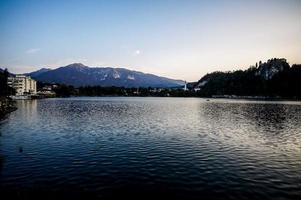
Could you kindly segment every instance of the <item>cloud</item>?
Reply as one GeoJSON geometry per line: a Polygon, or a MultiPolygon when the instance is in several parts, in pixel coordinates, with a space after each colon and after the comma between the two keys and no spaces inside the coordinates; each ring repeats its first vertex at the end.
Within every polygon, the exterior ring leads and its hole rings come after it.
{"type": "Polygon", "coordinates": [[[40,51],[40,49],[38,48],[33,48],[26,50],[26,53],[29,54],[34,54],[40,51]]]}

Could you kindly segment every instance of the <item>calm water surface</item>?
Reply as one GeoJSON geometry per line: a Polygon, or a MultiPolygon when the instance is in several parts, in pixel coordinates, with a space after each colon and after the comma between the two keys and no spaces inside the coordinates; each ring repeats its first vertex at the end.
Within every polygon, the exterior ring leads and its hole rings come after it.
{"type": "Polygon", "coordinates": [[[271,102],[228,100],[211,100],[192,98],[107,98],[74,98],[48,99],[18,102],[18,110],[12,113],[0,123],[0,193],[20,198],[45,196],[92,197],[158,197],[164,195],[175,198],[196,199],[207,197],[211,198],[232,199],[301,199],[301,102],[271,102]]]}

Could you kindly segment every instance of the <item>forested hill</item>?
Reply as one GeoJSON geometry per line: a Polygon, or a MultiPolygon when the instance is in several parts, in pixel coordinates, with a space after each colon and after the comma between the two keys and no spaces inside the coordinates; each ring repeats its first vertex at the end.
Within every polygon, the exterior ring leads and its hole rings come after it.
{"type": "Polygon", "coordinates": [[[226,95],[249,96],[265,96],[270,97],[293,98],[301,99],[301,65],[299,64],[289,65],[286,59],[281,59],[273,58],[264,63],[260,62],[246,70],[239,70],[231,72],[214,72],[206,75],[199,80],[195,87],[200,89],[199,94],[201,96],[205,96],[209,97],[215,95],[226,95]]]}

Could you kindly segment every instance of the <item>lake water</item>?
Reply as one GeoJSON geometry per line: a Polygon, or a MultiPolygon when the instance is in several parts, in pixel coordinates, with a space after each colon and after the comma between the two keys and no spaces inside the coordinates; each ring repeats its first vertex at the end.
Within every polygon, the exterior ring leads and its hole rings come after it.
{"type": "Polygon", "coordinates": [[[9,195],[20,198],[65,197],[95,197],[99,198],[122,197],[140,198],[151,197],[155,198],[164,196],[182,199],[218,198],[223,199],[301,199],[301,102],[271,102],[213,99],[209,100],[196,98],[136,98],[116,97],[90,98],[66,98],[18,101],[18,110],[12,113],[0,123],[0,196],[9,195]]]}

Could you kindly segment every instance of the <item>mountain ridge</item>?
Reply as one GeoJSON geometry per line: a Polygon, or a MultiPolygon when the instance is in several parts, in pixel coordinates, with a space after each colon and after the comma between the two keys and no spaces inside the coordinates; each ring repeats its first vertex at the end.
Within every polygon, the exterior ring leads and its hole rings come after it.
{"type": "Polygon", "coordinates": [[[90,67],[85,65],[81,63],[73,63],[68,65],[56,68],[56,69],[43,68],[39,70],[25,74],[41,82],[50,83],[56,83],[70,85],[77,87],[84,86],[101,86],[108,87],[106,86],[127,87],[179,87],[185,84],[183,80],[177,80],[173,79],[142,72],[134,70],[130,70],[125,68],[103,67],[90,67]]]}

